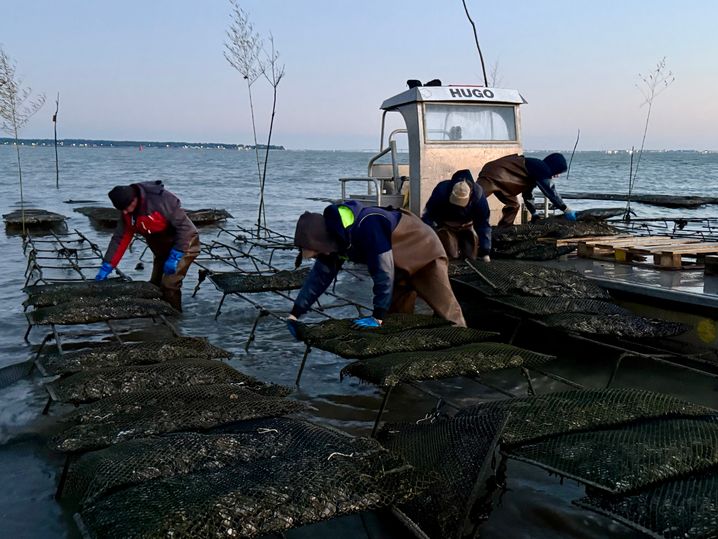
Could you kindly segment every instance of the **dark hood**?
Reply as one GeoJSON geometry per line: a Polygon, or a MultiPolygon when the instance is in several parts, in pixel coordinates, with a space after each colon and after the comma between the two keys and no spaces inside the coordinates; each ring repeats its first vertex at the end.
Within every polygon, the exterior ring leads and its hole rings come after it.
{"type": "Polygon", "coordinates": [[[339,251],[339,245],[337,241],[330,232],[325,219],[323,215],[316,213],[306,212],[298,219],[295,231],[294,242],[295,246],[301,249],[310,249],[325,254],[335,253],[339,251]]]}

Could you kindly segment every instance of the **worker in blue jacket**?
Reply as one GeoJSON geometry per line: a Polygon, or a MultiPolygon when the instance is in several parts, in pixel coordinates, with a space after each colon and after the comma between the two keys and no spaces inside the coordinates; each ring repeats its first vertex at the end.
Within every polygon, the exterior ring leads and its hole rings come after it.
{"type": "Polygon", "coordinates": [[[322,214],[306,212],[297,221],[294,243],[301,249],[301,258],[316,258],[313,268],[298,295],[288,319],[289,330],[296,338],[296,320],[306,313],[324,291],[330,286],[345,260],[367,265],[373,284],[373,315],[355,320],[355,326],[365,328],[379,328],[388,312],[412,313],[417,296],[422,298],[438,315],[462,327],[466,325],[459,305],[450,286],[448,275],[448,261],[444,249],[434,231],[416,216],[405,210],[365,207],[355,200],[342,203],[328,206],[322,214]]]}
{"type": "Polygon", "coordinates": [[[498,222],[499,226],[513,225],[520,208],[517,195],[521,194],[532,221],[537,221],[540,217],[534,203],[533,190],[537,187],[552,204],[556,208],[562,211],[566,219],[570,221],[576,221],[576,213],[565,204],[554,185],[552,179],[567,171],[567,163],[565,157],[559,153],[551,153],[543,159],[529,158],[516,154],[508,155],[485,164],[479,174],[477,182],[487,197],[493,194],[505,205],[502,211],[502,219],[498,222]]]}
{"type": "Polygon", "coordinates": [[[421,219],[435,229],[450,259],[466,258],[475,259],[479,254],[485,262],[490,261],[491,241],[491,227],[489,223],[490,212],[488,202],[480,186],[474,182],[473,176],[469,170],[460,170],[455,172],[450,180],[445,180],[437,184],[427,202],[421,219]]]}

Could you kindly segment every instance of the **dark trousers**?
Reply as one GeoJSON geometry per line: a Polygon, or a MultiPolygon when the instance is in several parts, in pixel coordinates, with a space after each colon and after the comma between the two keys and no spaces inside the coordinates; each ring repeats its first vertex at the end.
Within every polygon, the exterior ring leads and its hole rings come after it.
{"type": "Polygon", "coordinates": [[[174,237],[168,236],[161,236],[153,237],[147,237],[148,245],[154,256],[153,267],[150,282],[160,287],[164,298],[172,307],[181,312],[181,300],[182,296],[181,292],[182,282],[191,264],[199,253],[199,237],[195,236],[190,242],[189,246],[177,266],[177,270],[172,275],[164,275],[163,267],[173,246],[174,237]]]}

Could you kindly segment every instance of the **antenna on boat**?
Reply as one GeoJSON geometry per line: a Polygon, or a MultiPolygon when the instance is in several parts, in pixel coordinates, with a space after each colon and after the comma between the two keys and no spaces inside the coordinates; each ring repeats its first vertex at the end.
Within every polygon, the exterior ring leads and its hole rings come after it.
{"type": "Polygon", "coordinates": [[[483,55],[480,47],[477,32],[476,25],[471,17],[466,4],[466,0],[461,0],[467,17],[472,27],[476,45],[481,63],[484,81],[484,86],[488,87],[488,82],[483,55]]]}

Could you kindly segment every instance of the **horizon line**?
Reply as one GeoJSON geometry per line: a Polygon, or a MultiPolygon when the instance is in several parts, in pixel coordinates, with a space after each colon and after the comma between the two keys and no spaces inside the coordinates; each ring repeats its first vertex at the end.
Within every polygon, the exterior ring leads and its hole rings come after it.
{"type": "MultiPolygon", "coordinates": [[[[172,145],[195,146],[207,146],[202,149],[221,149],[220,146],[229,146],[255,148],[253,144],[221,142],[194,142],[175,140],[143,140],[125,139],[59,138],[58,143],[72,142],[91,143],[114,143],[126,145],[172,145]]],[[[356,152],[375,152],[378,150],[371,148],[354,148],[350,149],[344,148],[289,148],[281,144],[271,144],[269,149],[278,149],[282,148],[286,151],[311,151],[356,152]]],[[[643,152],[678,152],[717,153],[717,149],[679,148],[645,148],[643,152]]],[[[631,148],[607,148],[581,149],[575,150],[576,153],[587,152],[604,152],[629,153],[631,148]]],[[[19,138],[18,141],[22,144],[26,143],[48,145],[54,145],[54,139],[42,138],[19,138]]],[[[557,151],[568,153],[572,150],[556,148],[523,148],[524,152],[534,152],[557,151]]],[[[14,137],[0,137],[0,145],[14,144],[14,137]]],[[[404,153],[408,152],[408,148],[400,148],[397,150],[404,153]]],[[[264,148],[267,144],[257,144],[258,147],[264,148]]],[[[638,153],[639,149],[633,152],[638,153]]]]}

